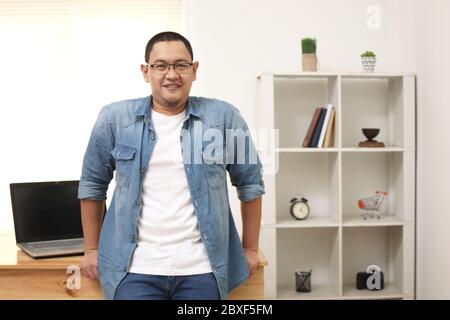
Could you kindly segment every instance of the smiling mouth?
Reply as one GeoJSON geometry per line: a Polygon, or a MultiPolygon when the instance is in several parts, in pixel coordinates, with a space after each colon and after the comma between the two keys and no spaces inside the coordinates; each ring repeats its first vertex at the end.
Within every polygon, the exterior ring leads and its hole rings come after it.
{"type": "Polygon", "coordinates": [[[167,84],[169,85],[164,85],[163,87],[170,90],[174,90],[180,88],[181,86],[177,84],[167,84]]]}

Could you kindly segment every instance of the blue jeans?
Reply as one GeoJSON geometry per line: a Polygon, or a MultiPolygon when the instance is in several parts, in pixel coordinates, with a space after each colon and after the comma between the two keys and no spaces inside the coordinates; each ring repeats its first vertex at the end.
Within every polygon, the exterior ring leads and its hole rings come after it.
{"type": "Polygon", "coordinates": [[[114,300],[198,300],[202,299],[207,300],[219,300],[220,296],[217,282],[213,273],[211,273],[183,276],[168,276],[127,273],[116,289],[114,300]]]}

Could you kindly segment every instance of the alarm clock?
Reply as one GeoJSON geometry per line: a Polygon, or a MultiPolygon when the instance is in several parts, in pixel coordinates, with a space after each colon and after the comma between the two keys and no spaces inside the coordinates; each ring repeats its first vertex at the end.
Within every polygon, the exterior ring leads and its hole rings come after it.
{"type": "Polygon", "coordinates": [[[303,220],[307,218],[310,212],[310,207],[309,207],[307,199],[306,199],[302,197],[300,198],[295,198],[291,199],[290,214],[297,220],[303,220]]]}

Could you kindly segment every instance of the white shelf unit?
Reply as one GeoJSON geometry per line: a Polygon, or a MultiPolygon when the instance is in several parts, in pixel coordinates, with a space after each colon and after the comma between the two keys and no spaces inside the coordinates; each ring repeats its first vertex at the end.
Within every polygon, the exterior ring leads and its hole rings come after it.
{"type": "Polygon", "coordinates": [[[274,144],[257,141],[260,155],[264,166],[266,193],[263,199],[263,222],[261,245],[269,263],[265,273],[265,298],[270,299],[413,299],[415,295],[415,111],[415,74],[307,73],[273,73],[265,72],[258,75],[257,103],[258,107],[258,130],[276,130],[274,144]],[[303,148],[302,145],[315,108],[332,103],[336,111],[333,145],[329,148],[303,148]],[[356,274],[373,264],[380,266],[385,275],[385,289],[378,291],[356,290],[356,274]],[[361,216],[362,212],[357,206],[357,200],[373,195],[376,190],[389,192],[380,211],[380,219],[375,218],[364,220],[361,216]],[[290,199],[300,194],[308,199],[311,209],[308,219],[301,221],[294,220],[289,213],[290,199]],[[296,293],[295,288],[295,272],[312,269],[312,293],[296,293]],[[361,128],[380,128],[380,134],[374,139],[385,143],[386,148],[359,148],[358,143],[365,140],[361,128]]]}

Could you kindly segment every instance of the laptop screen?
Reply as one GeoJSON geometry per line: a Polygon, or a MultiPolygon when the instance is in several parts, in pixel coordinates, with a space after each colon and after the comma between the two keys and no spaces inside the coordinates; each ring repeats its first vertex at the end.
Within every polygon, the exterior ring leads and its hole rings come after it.
{"type": "Polygon", "coordinates": [[[10,185],[16,239],[17,243],[66,239],[83,237],[80,208],[80,200],[77,198],[78,192],[79,181],[60,181],[56,182],[14,183],[10,185]]]}

